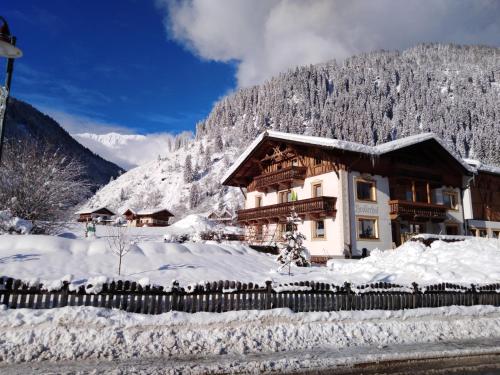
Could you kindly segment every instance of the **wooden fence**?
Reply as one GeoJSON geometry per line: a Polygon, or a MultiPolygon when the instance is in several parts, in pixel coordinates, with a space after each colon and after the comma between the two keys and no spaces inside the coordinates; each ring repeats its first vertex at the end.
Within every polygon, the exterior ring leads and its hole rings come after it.
{"type": "Polygon", "coordinates": [[[21,308],[44,309],[68,306],[89,306],[120,309],[130,312],[149,314],[157,314],[170,311],[199,312],[219,312],[243,310],[263,310],[275,308],[289,308],[296,312],[362,310],[397,310],[424,307],[437,307],[455,305],[489,305],[500,306],[500,284],[467,287],[446,283],[420,287],[415,282],[411,287],[385,283],[351,286],[348,282],[341,286],[315,282],[303,282],[275,285],[268,282],[262,285],[229,281],[221,281],[182,288],[176,282],[169,288],[150,285],[143,287],[135,282],[119,281],[103,285],[98,291],[94,285],[81,286],[74,290],[65,282],[59,290],[47,290],[41,284],[33,285],[9,278],[0,278],[0,303],[10,308],[21,308]]]}

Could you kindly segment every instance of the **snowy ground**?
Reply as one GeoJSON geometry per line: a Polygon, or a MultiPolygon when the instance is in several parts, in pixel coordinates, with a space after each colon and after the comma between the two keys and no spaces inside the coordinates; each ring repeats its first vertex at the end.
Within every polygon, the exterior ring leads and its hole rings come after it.
{"type": "MultiPolygon", "coordinates": [[[[500,309],[489,306],[476,306],[396,311],[381,311],[318,313],[294,313],[286,309],[263,311],[246,311],[217,314],[204,313],[190,314],[176,312],[153,316],[148,316],[88,307],[45,310],[0,310],[0,359],[8,363],[31,361],[135,360],[151,358],[146,362],[167,364],[161,373],[213,373],[274,371],[278,372],[296,370],[302,368],[317,369],[355,363],[381,360],[424,357],[435,351],[434,355],[491,353],[500,351],[500,309]],[[488,346],[470,343],[489,342],[488,346]]],[[[4,363],[0,368],[1,372],[9,367],[4,363]]]]}
{"type": "MultiPolygon", "coordinates": [[[[207,281],[232,280],[261,283],[269,279],[275,282],[316,281],[331,283],[339,285],[347,281],[357,284],[381,281],[408,284],[415,281],[421,285],[444,282],[467,284],[480,284],[500,282],[500,241],[491,239],[472,239],[461,242],[447,243],[436,241],[429,248],[417,242],[408,243],[395,250],[374,251],[370,257],[357,261],[332,260],[327,267],[292,268],[292,275],[276,272],[277,266],[274,256],[259,253],[238,242],[217,243],[189,242],[183,244],[165,243],[161,239],[166,228],[136,228],[145,238],[138,237],[138,241],[124,258],[121,278],[170,286],[173,280],[178,280],[183,285],[207,281]]],[[[106,238],[87,239],[26,235],[0,235],[0,275],[49,283],[62,279],[71,279],[74,284],[117,278],[118,258],[109,250],[106,238]]],[[[65,237],[79,237],[72,232],[65,237]]],[[[105,227],[98,227],[98,231],[105,231],[105,227]]]]}

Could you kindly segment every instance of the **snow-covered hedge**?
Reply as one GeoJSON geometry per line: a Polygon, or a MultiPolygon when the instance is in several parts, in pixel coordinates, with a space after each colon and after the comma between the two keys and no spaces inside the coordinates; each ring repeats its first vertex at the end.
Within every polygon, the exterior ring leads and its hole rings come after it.
{"type": "Polygon", "coordinates": [[[13,216],[9,210],[0,211],[0,234],[6,233],[13,234],[29,234],[33,228],[33,226],[31,222],[27,220],[22,219],[18,217],[13,216]]]}

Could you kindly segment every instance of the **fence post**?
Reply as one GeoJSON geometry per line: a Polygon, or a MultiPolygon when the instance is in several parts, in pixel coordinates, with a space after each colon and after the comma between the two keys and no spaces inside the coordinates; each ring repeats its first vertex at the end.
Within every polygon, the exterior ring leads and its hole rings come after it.
{"type": "Polygon", "coordinates": [[[477,292],[476,286],[473,284],[471,284],[472,301],[472,305],[476,305],[479,304],[479,296],[477,292]]]}
{"type": "Polygon", "coordinates": [[[344,285],[346,295],[345,308],[347,310],[352,310],[352,296],[353,292],[351,288],[351,284],[347,282],[345,282],[344,285]]]}
{"type": "Polygon", "coordinates": [[[6,280],[4,279],[5,285],[4,283],[3,294],[3,299],[1,302],[1,303],[7,305],[5,306],[9,307],[9,302],[10,294],[12,290],[13,280],[12,278],[7,278],[6,280]]]}
{"type": "Polygon", "coordinates": [[[172,292],[172,304],[171,309],[172,311],[176,311],[178,310],[179,300],[179,296],[178,294],[179,290],[179,285],[178,281],[174,281],[173,283],[172,292]]]}
{"type": "Polygon", "coordinates": [[[420,290],[419,292],[418,284],[415,282],[412,283],[413,289],[413,308],[416,308],[421,307],[421,302],[419,298],[420,290]]]}
{"type": "Polygon", "coordinates": [[[69,287],[69,283],[68,281],[64,281],[61,290],[60,294],[59,307],[64,307],[68,305],[68,299],[69,287]]]}
{"type": "Polygon", "coordinates": [[[272,282],[269,280],[268,280],[264,283],[266,283],[266,309],[272,309],[272,301],[273,297],[272,292],[273,294],[272,286],[272,282]]]}

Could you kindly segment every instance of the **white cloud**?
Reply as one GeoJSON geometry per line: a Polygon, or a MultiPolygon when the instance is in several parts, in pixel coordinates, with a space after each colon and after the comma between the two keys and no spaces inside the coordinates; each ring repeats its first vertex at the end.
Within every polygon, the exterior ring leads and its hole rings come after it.
{"type": "Polygon", "coordinates": [[[166,10],[165,24],[171,38],[181,43],[201,58],[225,62],[236,60],[238,64],[237,80],[240,87],[258,83],[278,73],[294,66],[322,62],[332,59],[341,59],[357,53],[379,49],[392,49],[405,48],[421,42],[448,42],[499,45],[500,25],[500,2],[495,0],[427,0],[351,0],[347,1],[341,0],[191,0],[187,1],[157,0],[158,4],[166,10]]]}
{"type": "Polygon", "coordinates": [[[155,160],[159,155],[164,156],[171,150],[174,143],[175,135],[167,133],[155,133],[143,135],[110,133],[99,136],[86,134],[73,134],[73,137],[80,143],[105,159],[111,161],[127,170],[139,165],[155,160]]]}
{"type": "Polygon", "coordinates": [[[171,149],[174,143],[175,135],[168,133],[152,133],[144,135],[138,135],[134,129],[117,124],[85,116],[70,114],[56,109],[40,107],[40,110],[54,119],[81,144],[102,157],[118,165],[127,170],[142,164],[156,159],[158,155],[165,156],[171,149]]]}
{"type": "Polygon", "coordinates": [[[39,110],[56,120],[69,134],[89,132],[87,133],[104,134],[114,132],[124,134],[128,134],[133,130],[129,127],[94,118],[88,116],[72,114],[59,110],[42,106],[38,106],[39,110]]]}

